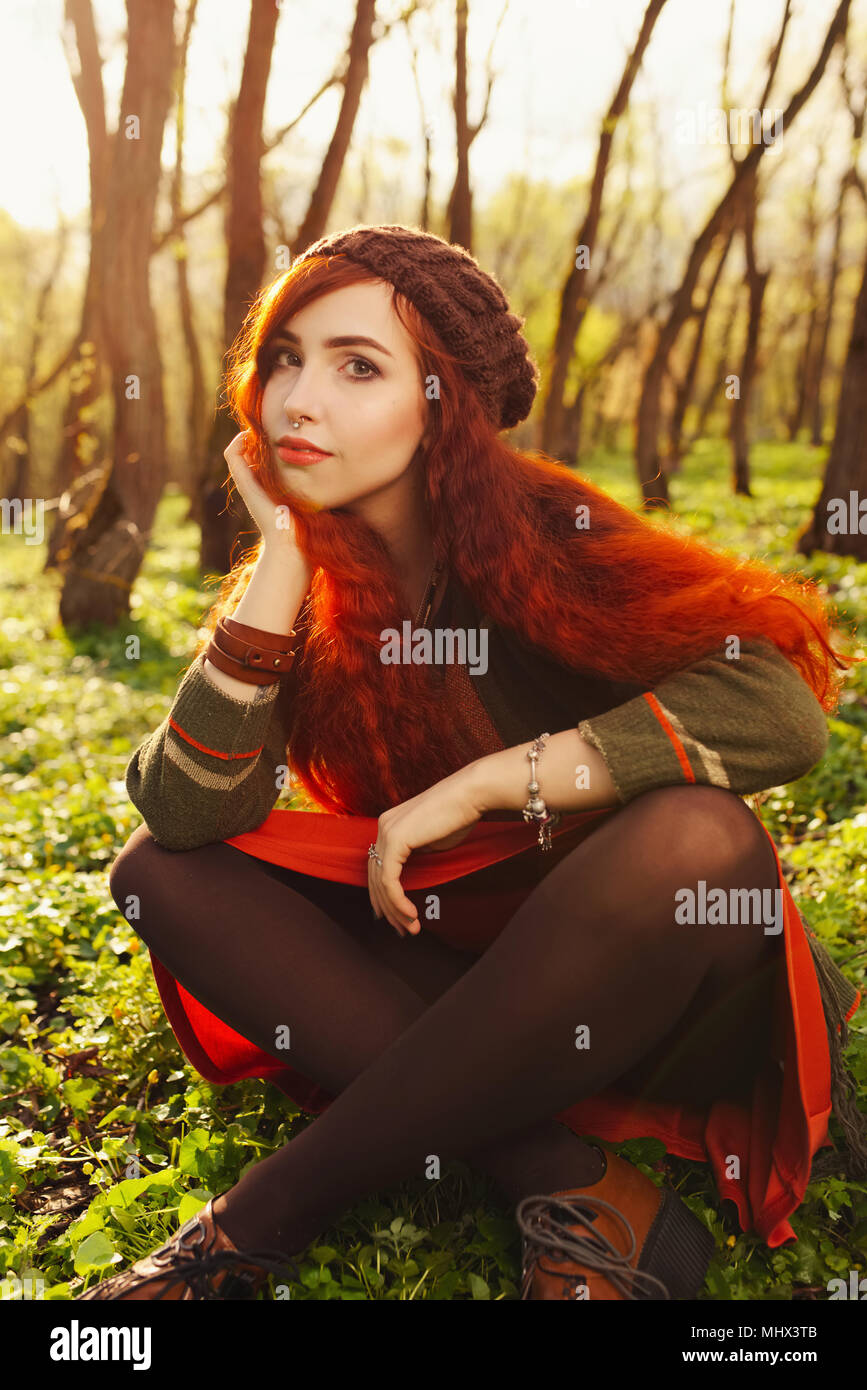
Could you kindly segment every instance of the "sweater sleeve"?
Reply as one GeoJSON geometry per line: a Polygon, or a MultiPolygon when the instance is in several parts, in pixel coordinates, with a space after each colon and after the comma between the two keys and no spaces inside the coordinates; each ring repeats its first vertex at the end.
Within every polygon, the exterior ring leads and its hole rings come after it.
{"type": "Polygon", "coordinates": [[[620,801],[626,803],[649,789],[684,782],[721,786],[743,796],[793,782],[811,770],[823,758],[830,737],[824,710],[796,668],[771,640],[762,638],[743,642],[739,659],[727,657],[724,648],[660,681],[655,687],[602,714],[579,722],[577,731],[603,755],[620,801]]]}
{"type": "Polygon", "coordinates": [[[281,686],[292,680],[291,672],[284,682],[260,687],[250,703],[230,696],[209,679],[204,670],[205,653],[201,651],[185,673],[167,717],[134,753],[125,771],[127,792],[157,842],[168,850],[189,850],[257,828],[271,811],[278,796],[278,766],[285,765],[287,740],[281,686]]]}

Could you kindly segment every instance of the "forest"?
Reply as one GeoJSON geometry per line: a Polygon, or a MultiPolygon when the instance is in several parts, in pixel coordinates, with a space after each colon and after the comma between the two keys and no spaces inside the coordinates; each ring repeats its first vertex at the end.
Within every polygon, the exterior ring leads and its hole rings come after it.
{"type": "MultiPolygon", "coordinates": [[[[607,13],[585,0],[344,0],[331,6],[254,0],[53,0],[7,8],[0,29],[22,52],[21,94],[49,62],[57,103],[43,127],[20,125],[0,204],[3,368],[0,377],[0,781],[0,1278],[7,1298],[36,1283],[42,1299],[63,1301],[150,1250],[259,1160],[278,1150],[312,1121],[263,1080],[211,1084],[184,1057],[161,1006],[146,949],[110,897],[107,870],[140,821],[123,776],[132,753],[166,716],[222,579],[257,540],[255,524],[230,480],[224,452],[240,427],[224,406],[225,366],[253,301],[315,239],[356,223],[411,224],[467,249],[503,286],[541,369],[533,412],[509,434],[516,449],[541,451],[659,525],[813,581],[837,613],[837,649],[853,658],[820,764],[796,782],[764,791],[757,805],[799,910],[850,983],[867,991],[867,284],[867,0],[712,0],[628,0],[607,13]]],[[[281,1295],[297,1300],[517,1300],[521,1249],[511,1215],[480,1172],[455,1161],[439,1181],[412,1180],[366,1199],[308,1250],[281,1295]]],[[[616,1147],[647,1176],[673,1185],[717,1245],[700,1301],[819,1302],[867,1268],[867,1168],[846,1159],[835,1115],[793,1224],[797,1240],[774,1249],[742,1230],[704,1165],[670,1154],[657,1138],[632,1138],[616,1147]]],[[[867,1137],[867,1022],[856,1009],[842,1037],[845,1061],[859,1088],[846,1113],[867,1137]]],[[[275,806],[301,804],[287,786],[275,806]]]]}

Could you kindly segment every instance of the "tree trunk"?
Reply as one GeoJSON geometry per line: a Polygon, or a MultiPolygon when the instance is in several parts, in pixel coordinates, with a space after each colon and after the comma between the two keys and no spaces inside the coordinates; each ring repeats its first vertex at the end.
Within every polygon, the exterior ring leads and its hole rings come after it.
{"type": "Polygon", "coordinates": [[[808,555],[817,550],[851,557],[862,563],[867,562],[867,452],[863,446],[867,434],[867,260],[865,260],[859,294],[855,306],[848,350],[842,379],[835,434],[820,495],[810,522],[798,540],[797,551],[808,555]]]}
{"type": "Polygon", "coordinates": [[[841,184],[835,215],[833,248],[823,306],[815,370],[815,391],[811,423],[811,443],[815,446],[821,445],[823,441],[822,385],[826,366],[829,335],[833,319],[840,264],[840,254],[843,220],[843,207],[848,180],[844,178],[841,184]]]}
{"type": "Polygon", "coordinates": [[[343,81],[343,96],[334,132],[306,213],[295,239],[296,249],[301,252],[324,234],[325,225],[332,206],[338,183],[349,148],[364,86],[368,77],[369,53],[373,40],[376,0],[357,0],[354,24],[350,38],[346,72],[343,81]]]}
{"type": "MultiPolygon", "coordinates": [[[[262,286],[266,259],[261,188],[262,124],[267,85],[271,67],[278,12],[272,0],[251,0],[249,29],[238,96],[230,118],[227,164],[225,231],[227,267],[223,301],[223,340],[227,350],[237,337],[250,306],[262,286]]],[[[239,428],[224,408],[217,407],[207,442],[204,489],[195,510],[201,521],[200,564],[203,572],[227,573],[238,556],[233,552],[236,541],[244,534],[248,545],[254,544],[259,533],[236,489],[228,499],[222,491],[229,474],[223,453],[239,428]]]]}
{"type": "MultiPolygon", "coordinates": [[[[32,489],[34,485],[31,467],[31,403],[26,394],[13,414],[7,420],[2,438],[10,460],[10,467],[3,466],[0,472],[0,488],[5,484],[5,496],[10,499],[19,498],[22,502],[33,495],[32,489]]],[[[64,225],[60,230],[52,263],[39,288],[33,316],[33,329],[28,357],[24,372],[24,380],[29,383],[35,379],[37,357],[45,335],[47,310],[52,288],[58,283],[68,240],[68,227],[64,225]]]]}
{"type": "MultiPolygon", "coordinates": [[[[92,459],[97,440],[87,423],[87,411],[101,398],[109,383],[100,311],[104,296],[104,240],[107,212],[109,172],[115,137],[107,131],[101,64],[91,0],[66,0],[63,37],[72,80],[86,126],[89,160],[90,229],[88,269],[78,329],[71,353],[69,391],[62,415],[61,441],[51,486],[52,497],[64,493],[92,459]]],[[[62,518],[59,511],[48,539],[45,570],[54,568],[71,556],[66,530],[74,514],[62,518]]]]}
{"type": "Polygon", "coordinates": [[[452,243],[462,246],[472,254],[472,204],[469,171],[469,135],[467,111],[467,52],[466,48],[468,15],[467,0],[456,0],[455,14],[456,20],[456,74],[454,100],[454,109],[456,136],[456,176],[450,203],[449,239],[452,243]]]}
{"type": "Polygon", "coordinates": [[[114,457],[100,501],[88,524],[73,533],[60,602],[61,622],[70,629],[96,622],[110,626],[129,613],[129,593],[141,563],[165,475],[165,426],[161,363],[148,283],[154,214],[161,170],[160,155],[171,98],[174,63],[174,0],[127,0],[127,58],[118,129],[113,142],[102,251],[103,277],[101,328],[110,368],[114,406],[114,457]]]}
{"type": "Polygon", "coordinates": [[[733,404],[730,420],[730,437],[732,448],[733,491],[751,497],[750,480],[748,431],[749,410],[757,366],[762,307],[770,272],[759,272],[755,254],[755,228],[758,198],[756,172],[745,185],[742,217],[748,289],[748,322],[739,376],[739,390],[733,404]]]}
{"type": "MultiPolygon", "coordinates": [[[[185,87],[187,54],[196,16],[198,0],[191,0],[187,12],[177,68],[176,131],[176,160],[171,189],[171,221],[178,227],[173,246],[178,290],[179,314],[185,357],[189,364],[190,380],[188,419],[187,458],[195,465],[204,458],[211,411],[206,398],[205,377],[189,285],[187,245],[182,213],[184,172],[183,168],[185,129],[185,87]]],[[[187,518],[201,525],[199,506],[201,495],[199,480],[189,475],[189,464],[182,480],[191,500],[187,518]]]]}
{"type": "Polygon", "coordinates": [[[729,309],[720,333],[720,347],[710,374],[707,388],[701,400],[695,430],[689,435],[688,448],[692,447],[696,441],[706,433],[708,417],[716,399],[725,374],[725,366],[731,357],[731,346],[737,313],[739,295],[733,288],[729,309]]]}
{"type": "Polygon", "coordinates": [[[770,272],[759,272],[754,265],[748,281],[749,301],[748,324],[739,378],[739,396],[735,398],[731,414],[730,437],[732,448],[733,489],[735,493],[751,497],[748,432],[749,407],[754,385],[763,301],[770,272]]]}
{"type": "Polygon", "coordinates": [[[789,440],[794,443],[804,422],[812,415],[814,398],[814,384],[820,312],[820,299],[816,264],[819,229],[816,202],[816,189],[819,173],[817,169],[808,194],[806,221],[810,269],[808,284],[810,304],[800,360],[797,367],[795,400],[789,423],[789,440]]]}
{"type": "Polygon", "coordinates": [[[795,442],[803,425],[811,421],[815,412],[817,355],[820,330],[820,309],[818,281],[814,280],[811,285],[811,306],[805,340],[802,361],[798,377],[798,394],[792,420],[790,424],[790,441],[795,442]]]}
{"type": "Polygon", "coordinates": [[[577,466],[581,440],[581,431],[586,395],[587,382],[583,382],[563,416],[564,428],[564,440],[565,446],[563,461],[573,467],[577,466]]]}
{"type": "Polygon", "coordinates": [[[481,116],[475,124],[471,124],[468,117],[467,96],[467,50],[468,0],[456,0],[456,83],[453,103],[456,131],[456,176],[447,202],[446,219],[449,230],[449,239],[472,253],[472,195],[469,170],[469,153],[473,142],[486,121],[494,79],[493,50],[499,30],[508,9],[509,0],[505,1],[493,34],[486,61],[486,90],[481,116]]]}
{"type": "MultiPolygon", "coordinates": [[[[693,245],[681,285],[674,297],[668,318],[661,328],[656,349],[645,373],[637,420],[636,457],[638,476],[645,499],[668,499],[668,490],[659,455],[659,438],[662,387],[667,362],[682,327],[692,312],[693,295],[700,270],[717,236],[726,230],[736,210],[745,181],[753,177],[767,148],[764,141],[754,144],[747,155],[737,163],[731,183],[693,245]]],[[[840,0],[811,73],[783,113],[781,128],[789,129],[820,80],[833,47],[845,34],[852,0],[840,0]]]]}
{"type": "Polygon", "coordinates": [[[674,407],[668,429],[668,473],[679,471],[682,455],[682,433],[685,414],[693,395],[707,323],[714,298],[733,239],[733,227],[729,233],[717,262],[697,324],[688,362],[683,378],[677,389],[674,407]]]}
{"type": "Polygon", "coordinates": [[[576,342],[588,305],[587,290],[587,275],[597,238],[605,183],[617,121],[627,108],[629,97],[646,49],[665,0],[649,0],[635,46],[628,58],[617,90],[602,124],[588,206],[584,220],[576,234],[575,263],[570,269],[562,289],[558,323],[547,371],[542,375],[548,386],[543,389],[540,448],[554,457],[560,457],[567,442],[564,437],[565,387],[576,342]]]}

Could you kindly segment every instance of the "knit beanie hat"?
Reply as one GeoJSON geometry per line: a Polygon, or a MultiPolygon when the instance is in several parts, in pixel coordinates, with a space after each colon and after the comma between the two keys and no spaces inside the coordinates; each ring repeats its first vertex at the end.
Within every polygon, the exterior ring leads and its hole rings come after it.
{"type": "Polygon", "coordinates": [[[293,265],[313,256],[342,254],[397,288],[431,323],[450,352],[462,359],[460,368],[477,392],[487,413],[498,429],[511,428],[528,415],[537,390],[537,368],[530,356],[529,345],[520,330],[524,320],[511,313],[503,290],[493,276],[483,271],[474,257],[462,247],[414,227],[400,224],[358,225],[319,239],[294,258],[293,265]]]}

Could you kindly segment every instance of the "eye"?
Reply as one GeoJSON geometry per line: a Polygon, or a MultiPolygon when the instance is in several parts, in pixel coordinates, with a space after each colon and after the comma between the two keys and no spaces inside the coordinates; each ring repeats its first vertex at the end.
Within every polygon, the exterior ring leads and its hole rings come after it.
{"type": "MultiPolygon", "coordinates": [[[[359,381],[369,380],[381,375],[380,369],[363,357],[352,357],[345,365],[354,365],[359,364],[366,369],[363,374],[349,373],[348,380],[359,381]]],[[[299,357],[293,350],[287,348],[274,351],[266,357],[267,370],[270,372],[274,367],[283,365],[279,359],[284,358],[293,359],[297,362],[299,357]]],[[[288,361],[286,365],[292,365],[288,361]]]]}
{"type": "Polygon", "coordinates": [[[363,376],[353,376],[349,379],[362,380],[370,379],[371,376],[380,376],[380,371],[371,363],[362,357],[350,358],[352,364],[359,363],[369,369],[369,374],[367,373],[363,376]]]}
{"type": "Polygon", "coordinates": [[[279,349],[270,353],[267,358],[269,369],[280,364],[280,358],[285,357],[297,357],[297,355],[289,349],[279,349]]]}

